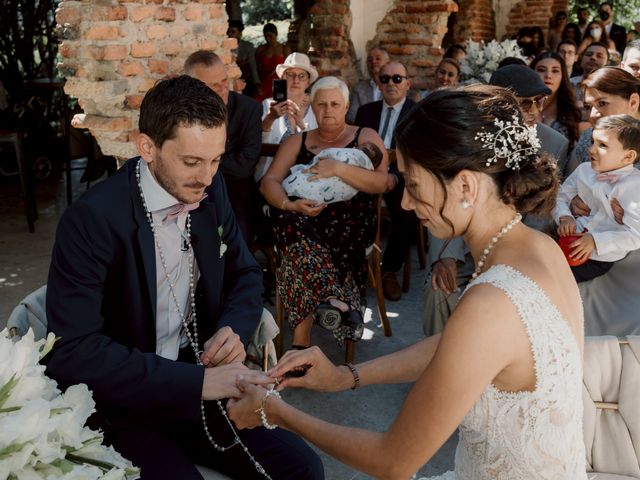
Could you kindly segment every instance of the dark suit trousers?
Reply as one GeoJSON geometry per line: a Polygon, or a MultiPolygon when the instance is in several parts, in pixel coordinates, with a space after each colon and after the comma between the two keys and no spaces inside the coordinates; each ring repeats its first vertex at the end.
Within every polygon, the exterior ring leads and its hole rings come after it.
{"type": "Polygon", "coordinates": [[[257,232],[256,228],[259,223],[259,213],[260,204],[258,186],[252,177],[245,179],[235,179],[225,177],[225,181],[231,206],[235,214],[237,223],[240,230],[247,245],[251,245],[254,237],[257,232]]]}
{"type": "Polygon", "coordinates": [[[415,240],[417,229],[417,219],[414,212],[402,209],[401,202],[404,190],[404,180],[399,176],[399,181],[395,188],[384,195],[385,203],[389,211],[391,218],[391,227],[382,259],[382,264],[381,268],[383,272],[397,272],[402,266],[411,245],[415,240]]]}
{"type": "MultiPolygon", "coordinates": [[[[201,475],[193,463],[209,467],[234,479],[243,480],[263,479],[241,446],[237,445],[224,452],[218,452],[208,441],[200,422],[167,422],[157,426],[143,425],[129,427],[105,433],[105,440],[124,456],[140,467],[142,480],[203,480],[201,475]]],[[[270,431],[263,428],[239,431],[240,437],[255,459],[262,465],[273,480],[283,479],[292,480],[298,479],[319,480],[324,478],[322,462],[316,453],[298,436],[280,429],[270,431]]],[[[209,430],[218,445],[227,446],[232,443],[233,436],[216,403],[208,401],[207,412],[209,430]]]]}

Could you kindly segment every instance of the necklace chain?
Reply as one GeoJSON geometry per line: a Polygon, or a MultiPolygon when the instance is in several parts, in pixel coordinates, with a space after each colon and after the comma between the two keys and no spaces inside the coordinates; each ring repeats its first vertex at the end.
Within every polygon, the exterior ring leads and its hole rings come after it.
{"type": "MultiPolygon", "coordinates": [[[[159,241],[152,215],[147,206],[141,183],[140,173],[141,159],[136,166],[136,179],[146,218],[152,231],[155,243],[166,280],[172,297],[181,321],[182,327],[193,350],[197,365],[202,365],[200,357],[202,353],[198,348],[198,336],[195,297],[194,266],[194,259],[191,241],[191,223],[190,214],[187,213],[184,238],[187,246],[189,270],[189,290],[190,304],[183,314],[174,289],[175,285],[171,280],[168,270],[164,253],[159,241]],[[192,323],[193,333],[189,331],[189,323],[192,323]]],[[[260,463],[258,463],[241,440],[231,422],[221,401],[216,400],[219,409],[234,435],[234,440],[229,446],[220,446],[214,441],[207,424],[204,403],[201,399],[200,404],[203,427],[206,436],[210,444],[219,452],[223,452],[237,445],[243,449],[259,473],[270,480],[271,478],[260,463]]]]}
{"type": "Polygon", "coordinates": [[[322,136],[318,130],[318,137],[324,142],[328,144],[334,143],[335,142],[344,134],[347,129],[348,124],[345,124],[343,128],[337,136],[330,140],[325,140],[322,136]]]}
{"type": "Polygon", "coordinates": [[[522,216],[520,213],[516,213],[515,217],[509,222],[504,226],[501,229],[498,234],[493,237],[490,242],[487,246],[483,251],[483,253],[478,261],[474,272],[472,275],[472,279],[475,279],[482,271],[485,265],[487,258],[497,242],[517,224],[522,220],[522,216]]]}

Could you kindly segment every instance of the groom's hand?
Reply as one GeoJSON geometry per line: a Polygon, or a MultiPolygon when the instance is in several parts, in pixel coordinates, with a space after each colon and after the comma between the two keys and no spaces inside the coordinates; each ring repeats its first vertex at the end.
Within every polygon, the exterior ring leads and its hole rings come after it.
{"type": "Polygon", "coordinates": [[[202,391],[202,400],[217,400],[227,398],[236,398],[240,397],[242,393],[238,386],[239,382],[243,381],[248,384],[263,385],[267,385],[273,383],[273,379],[262,372],[251,370],[241,363],[236,363],[238,362],[205,369],[202,391]]]}
{"type": "Polygon", "coordinates": [[[246,355],[243,343],[241,341],[239,335],[234,333],[231,327],[225,326],[215,333],[204,345],[204,350],[201,356],[201,361],[205,367],[211,367],[228,364],[234,362],[244,362],[246,355]]]}

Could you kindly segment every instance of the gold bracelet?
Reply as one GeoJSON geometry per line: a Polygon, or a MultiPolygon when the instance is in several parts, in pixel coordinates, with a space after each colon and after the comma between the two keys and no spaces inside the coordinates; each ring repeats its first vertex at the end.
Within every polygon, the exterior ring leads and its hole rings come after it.
{"type": "Polygon", "coordinates": [[[286,198],[282,201],[280,210],[283,210],[284,212],[286,204],[289,200],[290,199],[286,198]]]}

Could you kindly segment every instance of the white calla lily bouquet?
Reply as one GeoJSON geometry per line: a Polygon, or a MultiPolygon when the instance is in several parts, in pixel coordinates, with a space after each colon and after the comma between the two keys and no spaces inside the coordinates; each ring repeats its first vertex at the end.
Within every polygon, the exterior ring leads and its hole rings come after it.
{"type": "Polygon", "coordinates": [[[57,387],[57,383],[45,375],[45,367],[38,363],[51,349],[56,338],[51,332],[46,340],[35,341],[32,329],[17,342],[10,338],[5,328],[0,334],[0,480],[38,480],[42,479],[85,480],[101,479],[106,480],[127,480],[139,477],[139,470],[112,448],[102,445],[103,434],[84,426],[87,419],[95,410],[95,403],[86,385],[82,384],[71,386],[63,394],[57,387]]]}
{"type": "Polygon", "coordinates": [[[505,40],[501,42],[493,40],[486,44],[482,41],[478,42],[468,39],[466,43],[466,55],[461,64],[461,74],[463,83],[488,83],[492,74],[498,67],[499,62],[507,57],[515,57],[527,62],[527,58],[523,56],[521,48],[517,44],[517,40],[505,40]]]}

